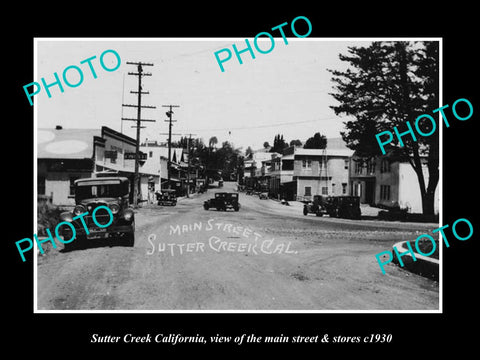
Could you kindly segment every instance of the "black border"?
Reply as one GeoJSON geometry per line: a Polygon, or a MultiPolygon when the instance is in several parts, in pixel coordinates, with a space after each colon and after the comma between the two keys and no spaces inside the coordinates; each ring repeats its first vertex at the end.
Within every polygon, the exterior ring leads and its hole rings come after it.
{"type": "Polygon", "coordinates": [[[479,109],[478,92],[472,89],[478,76],[476,50],[474,7],[456,2],[446,9],[440,4],[422,9],[416,4],[398,3],[384,3],[377,8],[364,3],[353,6],[344,3],[328,7],[320,3],[294,8],[292,3],[259,10],[259,6],[249,6],[245,3],[223,3],[216,5],[203,5],[195,9],[186,3],[179,9],[171,9],[162,4],[111,4],[102,10],[98,5],[77,7],[71,6],[69,10],[35,5],[18,11],[13,25],[8,22],[2,23],[8,50],[2,57],[7,78],[5,107],[9,110],[4,120],[7,138],[4,142],[15,146],[4,154],[7,164],[3,180],[8,219],[3,224],[7,231],[5,246],[7,265],[4,273],[8,283],[4,295],[8,319],[6,345],[20,352],[27,345],[36,353],[46,352],[54,357],[65,356],[64,346],[74,354],[104,352],[147,351],[162,357],[168,351],[192,350],[196,352],[231,350],[242,352],[262,349],[271,352],[318,350],[338,354],[344,349],[388,356],[398,349],[411,356],[424,352],[431,356],[439,350],[460,346],[464,352],[474,344],[476,323],[466,327],[476,308],[476,270],[474,258],[478,249],[478,216],[471,205],[476,202],[476,125],[479,109]],[[474,236],[466,242],[452,241],[450,248],[444,250],[443,314],[141,314],[33,314],[33,258],[29,255],[23,264],[13,242],[33,234],[33,111],[26,100],[22,86],[33,81],[33,37],[250,37],[300,15],[308,17],[314,27],[310,37],[443,37],[443,104],[450,104],[459,98],[468,98],[474,106],[474,116],[466,122],[452,121],[451,127],[443,131],[443,198],[444,224],[450,224],[460,217],[468,218],[475,226],[474,236]],[[293,336],[298,334],[311,335],[322,334],[360,336],[378,333],[393,334],[393,341],[389,344],[358,344],[350,345],[328,344],[298,345],[290,344],[260,345],[168,346],[157,344],[124,345],[120,344],[89,344],[91,333],[118,335],[129,333],[139,334],[176,333],[210,336],[218,333],[230,336],[254,333],[258,336],[281,334],[293,336]]]}

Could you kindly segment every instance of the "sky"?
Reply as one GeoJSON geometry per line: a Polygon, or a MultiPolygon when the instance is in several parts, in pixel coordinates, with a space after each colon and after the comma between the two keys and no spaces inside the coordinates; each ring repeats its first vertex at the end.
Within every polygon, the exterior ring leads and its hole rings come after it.
{"type": "MultiPolygon", "coordinates": [[[[288,45],[281,38],[276,38],[273,50],[267,54],[260,54],[253,46],[253,39],[249,39],[255,54],[254,60],[248,52],[241,54],[243,64],[239,63],[233,52],[232,43],[240,50],[246,47],[245,38],[224,38],[184,39],[179,38],[137,39],[67,39],[37,39],[35,81],[41,84],[41,77],[48,84],[53,83],[55,71],[62,80],[64,93],[55,85],[50,87],[51,99],[43,88],[34,98],[37,128],[52,128],[59,124],[64,128],[98,128],[106,126],[135,138],[136,132],[131,121],[121,121],[121,117],[136,118],[136,108],[123,107],[122,104],[137,104],[137,96],[129,92],[138,90],[138,77],[126,74],[137,71],[136,66],[126,64],[127,61],[153,63],[155,66],[145,66],[144,71],[153,74],[142,78],[143,91],[150,91],[142,97],[142,105],[156,106],[156,109],[142,109],[142,118],[157,120],[143,123],[140,140],[166,141],[168,130],[166,110],[162,105],[172,104],[181,105],[173,111],[173,133],[203,138],[207,144],[210,137],[217,136],[219,144],[229,140],[235,147],[260,149],[267,140],[271,145],[276,134],[283,134],[285,140],[299,139],[303,142],[317,131],[330,138],[339,137],[347,118],[336,116],[330,106],[338,104],[329,93],[333,92],[331,76],[327,69],[345,70],[347,64],[339,60],[339,53],[347,54],[347,46],[367,46],[370,41],[314,38],[288,38],[288,45]],[[109,49],[115,50],[121,58],[121,64],[117,70],[109,72],[100,67],[100,54],[109,49]],[[85,77],[78,87],[69,87],[63,82],[62,73],[70,65],[78,66],[85,77]],[[225,71],[221,71],[213,53],[224,48],[232,50],[232,58],[223,64],[225,71]],[[80,61],[96,56],[91,62],[97,76],[95,80],[87,64],[80,61]]],[[[112,53],[107,53],[104,58],[106,67],[114,67],[117,61],[112,53]]],[[[67,77],[72,84],[80,82],[76,70],[68,70],[67,77]]],[[[264,50],[272,45],[266,37],[257,44],[264,50]]],[[[179,139],[180,135],[174,135],[173,140],[179,139]]]]}

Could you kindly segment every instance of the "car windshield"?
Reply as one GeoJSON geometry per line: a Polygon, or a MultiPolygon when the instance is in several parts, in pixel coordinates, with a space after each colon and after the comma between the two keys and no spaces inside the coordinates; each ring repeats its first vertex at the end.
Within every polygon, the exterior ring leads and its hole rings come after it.
{"type": "Polygon", "coordinates": [[[95,185],[77,186],[75,190],[75,198],[78,200],[89,198],[112,197],[120,197],[126,194],[122,190],[122,186],[110,184],[104,185],[95,185]]]}

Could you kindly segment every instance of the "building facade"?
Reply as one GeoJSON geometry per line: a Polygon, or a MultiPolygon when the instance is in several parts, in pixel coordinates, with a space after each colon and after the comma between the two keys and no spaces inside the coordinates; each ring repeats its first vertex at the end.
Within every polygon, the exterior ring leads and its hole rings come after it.
{"type": "MultiPolygon", "coordinates": [[[[99,129],[63,129],[60,125],[53,129],[38,129],[37,134],[37,193],[39,201],[47,201],[55,205],[67,207],[75,205],[74,181],[80,178],[94,177],[99,173],[111,172],[116,175],[127,177],[130,181],[130,202],[133,202],[133,193],[135,161],[131,154],[135,154],[136,144],[135,140],[123,134],[104,126],[99,129]]],[[[139,175],[142,183],[145,179],[155,182],[155,175],[159,179],[158,175],[142,171],[140,166],[139,175]]],[[[140,165],[145,162],[141,161],[140,165]]]]}
{"type": "Polygon", "coordinates": [[[307,149],[292,146],[284,150],[284,154],[274,157],[269,161],[270,165],[269,174],[269,190],[272,196],[288,200],[309,201],[316,195],[337,195],[348,194],[349,190],[349,158],[354,152],[344,147],[338,146],[326,149],[307,149]]]}
{"type": "MultiPolygon", "coordinates": [[[[405,209],[410,213],[422,213],[422,202],[418,177],[410,164],[406,161],[402,161],[394,159],[388,155],[367,159],[353,155],[350,161],[350,191],[351,195],[359,196],[361,203],[365,203],[387,209],[405,209]]],[[[426,158],[422,157],[422,169],[426,184],[428,181],[428,170],[426,164],[426,158]]],[[[435,213],[438,214],[439,208],[439,189],[437,185],[435,196],[435,213]]]]}

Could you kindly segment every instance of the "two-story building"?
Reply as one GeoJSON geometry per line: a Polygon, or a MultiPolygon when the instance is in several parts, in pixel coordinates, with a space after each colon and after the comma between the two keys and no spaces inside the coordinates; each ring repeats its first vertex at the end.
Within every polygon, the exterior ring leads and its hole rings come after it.
{"type": "MultiPolygon", "coordinates": [[[[391,156],[387,153],[386,155],[369,158],[363,158],[354,154],[350,160],[350,194],[360,197],[361,202],[388,209],[400,208],[401,209],[406,209],[411,213],[422,213],[422,203],[420,189],[417,176],[409,162],[400,160],[391,156]]],[[[422,168],[426,183],[428,181],[428,170],[426,164],[426,158],[422,156],[422,168]]],[[[435,194],[435,214],[439,212],[439,192],[438,185],[435,194]]]]}
{"type": "MultiPolygon", "coordinates": [[[[197,171],[195,166],[188,163],[188,154],[183,148],[173,147],[170,150],[171,161],[168,167],[168,146],[165,144],[161,144],[156,141],[147,140],[140,147],[141,151],[145,153],[148,158],[142,168],[148,169],[151,172],[159,175],[160,179],[158,185],[155,185],[154,191],[158,191],[169,188],[177,190],[177,195],[182,195],[186,192],[188,186],[192,193],[196,186],[197,171]]],[[[148,187],[145,181],[142,185],[144,190],[148,187]]]]}
{"type": "Polygon", "coordinates": [[[332,145],[326,149],[307,149],[293,146],[285,149],[283,155],[272,158],[271,162],[270,179],[269,183],[271,195],[289,200],[307,201],[312,199],[314,195],[335,195],[348,194],[349,157],[354,153],[344,146],[343,142],[333,140],[332,145]]]}

